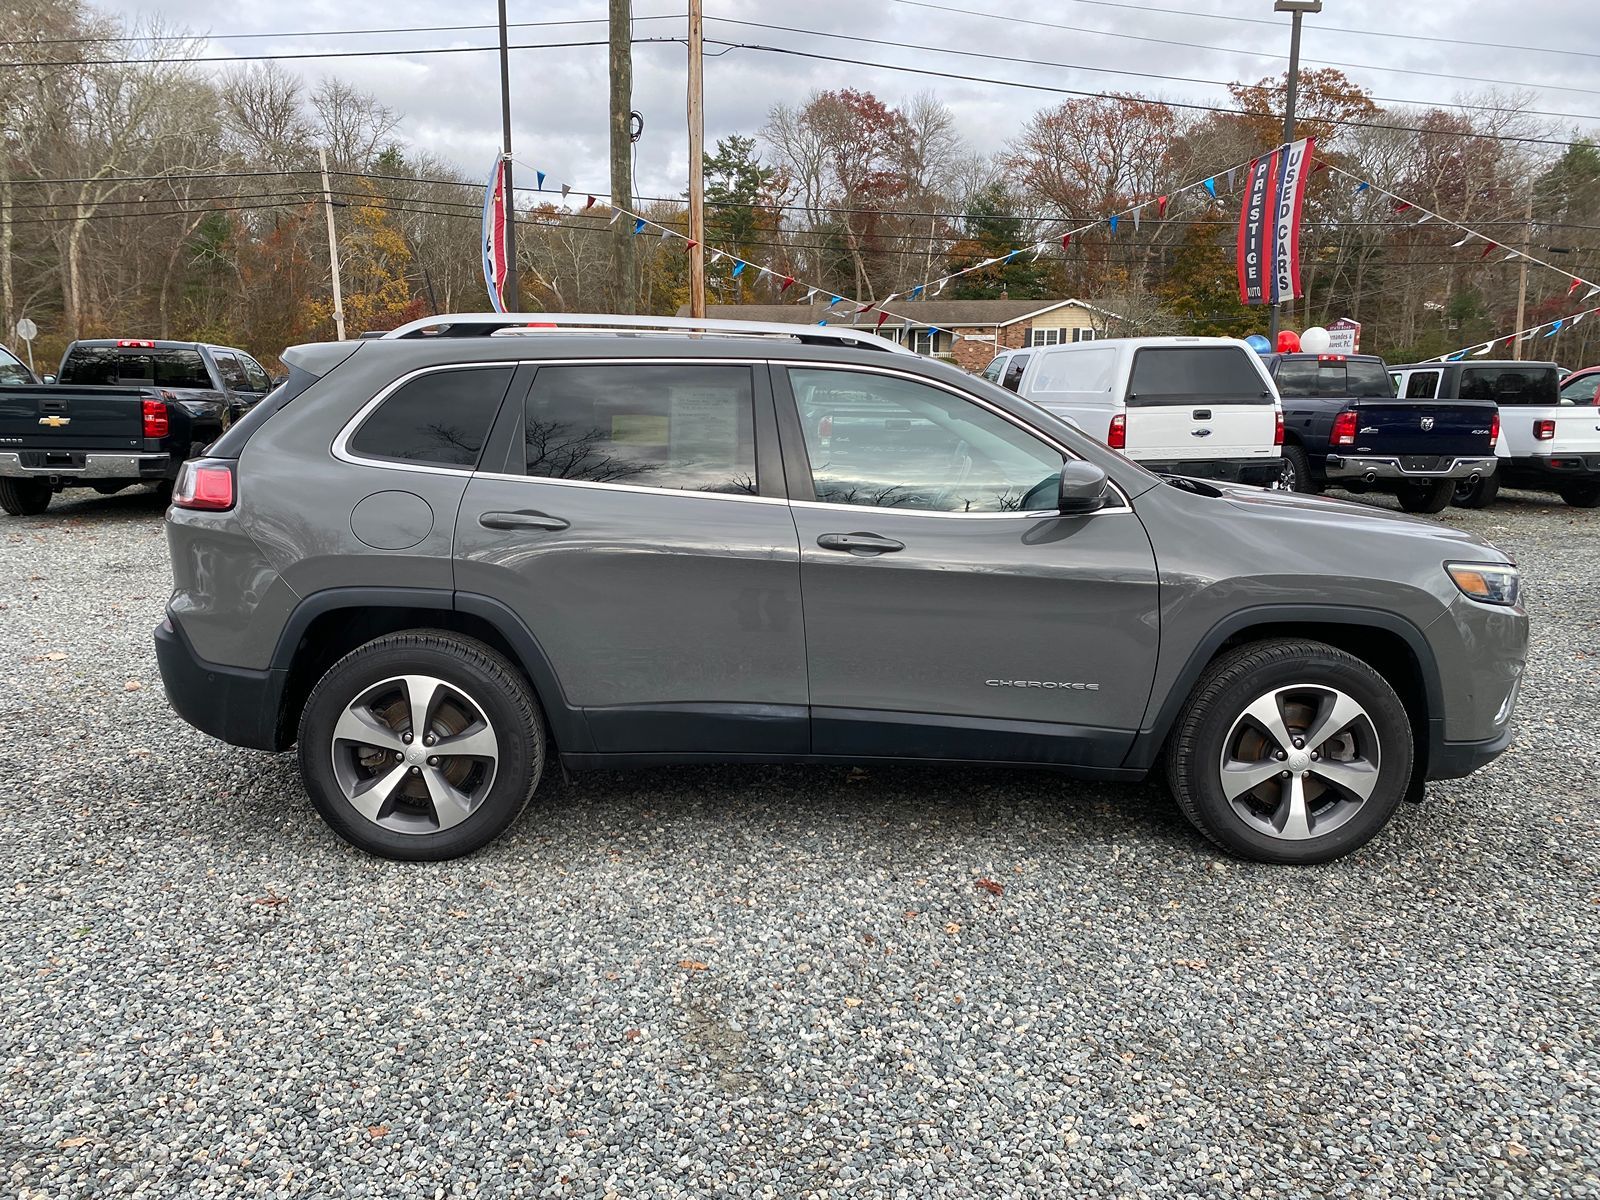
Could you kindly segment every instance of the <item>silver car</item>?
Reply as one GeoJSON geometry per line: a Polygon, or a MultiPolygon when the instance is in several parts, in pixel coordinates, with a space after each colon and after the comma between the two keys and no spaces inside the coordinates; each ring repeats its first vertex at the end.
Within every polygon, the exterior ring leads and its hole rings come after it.
{"type": "Polygon", "coordinates": [[[514,822],[556,755],[569,770],[694,762],[969,762],[1053,767],[1067,776],[1133,782],[1158,773],[1199,831],[1235,855],[1284,864],[1327,861],[1363,845],[1426,780],[1465,776],[1506,748],[1528,633],[1514,564],[1487,542],[1433,523],[1313,497],[1155,475],[1004,389],[854,330],[647,318],[478,314],[429,318],[373,339],[289,349],[290,378],[183,471],[167,520],[176,588],[155,641],[171,705],[194,726],[236,745],[297,753],[315,807],[343,838],[379,856],[442,859],[477,850],[514,822]]]}

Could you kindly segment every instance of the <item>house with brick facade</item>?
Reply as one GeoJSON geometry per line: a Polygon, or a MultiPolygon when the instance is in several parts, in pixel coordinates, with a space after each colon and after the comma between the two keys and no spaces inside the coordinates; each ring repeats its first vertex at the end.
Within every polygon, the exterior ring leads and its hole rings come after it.
{"type": "MultiPolygon", "coordinates": [[[[826,303],[707,305],[707,318],[780,323],[813,324],[826,320],[830,328],[860,328],[906,345],[921,353],[943,358],[975,374],[984,370],[1000,349],[1083,341],[1103,336],[1109,322],[1121,319],[1117,315],[1077,299],[1053,300],[940,300],[897,301],[892,315],[879,326],[876,311],[854,318],[855,306],[847,302],[830,308],[826,303]]],[[[677,315],[688,316],[686,305],[677,315]]]]}

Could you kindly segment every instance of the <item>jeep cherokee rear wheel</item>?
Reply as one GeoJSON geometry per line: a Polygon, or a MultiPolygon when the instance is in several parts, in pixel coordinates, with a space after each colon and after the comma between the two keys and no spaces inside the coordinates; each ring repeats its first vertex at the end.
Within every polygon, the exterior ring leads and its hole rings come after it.
{"type": "Polygon", "coordinates": [[[1167,775],[1180,808],[1202,833],[1231,853],[1259,861],[1296,864],[1324,862],[1354,850],[1375,835],[1391,817],[1407,789],[1412,769],[1413,747],[1408,715],[1390,685],[1366,663],[1325,643],[1298,641],[1252,644],[1233,651],[1212,666],[1194,692],[1169,745],[1167,775]]]}
{"type": "Polygon", "coordinates": [[[471,853],[495,838],[515,820],[537,787],[544,765],[543,720],[526,680],[498,653],[482,641],[442,631],[419,630],[387,636],[365,644],[333,665],[313,689],[301,718],[298,740],[302,777],[315,807],[333,829],[356,847],[384,857],[409,860],[439,860],[471,853]]]}

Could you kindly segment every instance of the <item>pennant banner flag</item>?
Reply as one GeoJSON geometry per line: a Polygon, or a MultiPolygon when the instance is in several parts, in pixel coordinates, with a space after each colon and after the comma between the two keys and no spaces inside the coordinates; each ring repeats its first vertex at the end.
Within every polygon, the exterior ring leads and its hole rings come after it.
{"type": "Polygon", "coordinates": [[[506,164],[503,158],[497,158],[486,186],[482,224],[482,260],[485,282],[494,312],[505,312],[503,295],[507,271],[507,221],[505,175],[506,164]]]}
{"type": "Polygon", "coordinates": [[[1246,170],[1244,195],[1240,215],[1237,239],[1237,269],[1241,300],[1246,305],[1262,305],[1270,302],[1270,286],[1268,282],[1268,234],[1272,221],[1276,173],[1273,169],[1276,153],[1253,161],[1246,170]]]}
{"type": "Polygon", "coordinates": [[[1315,138],[1307,138],[1292,144],[1273,156],[1281,159],[1275,195],[1275,219],[1272,303],[1278,303],[1301,296],[1299,239],[1306,184],[1315,148],[1315,138]]]}
{"type": "Polygon", "coordinates": [[[1300,140],[1253,162],[1247,169],[1237,237],[1237,268],[1241,299],[1245,305],[1275,304],[1300,297],[1299,241],[1305,189],[1315,148],[1315,138],[1300,140]]]}

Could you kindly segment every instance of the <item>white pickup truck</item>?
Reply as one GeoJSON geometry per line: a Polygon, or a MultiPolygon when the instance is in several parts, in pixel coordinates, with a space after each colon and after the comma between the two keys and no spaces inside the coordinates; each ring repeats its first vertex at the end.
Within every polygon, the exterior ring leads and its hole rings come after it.
{"type": "MultiPolygon", "coordinates": [[[[1557,492],[1569,506],[1584,508],[1600,507],[1600,413],[1591,390],[1586,398],[1582,386],[1563,387],[1557,363],[1507,360],[1471,361],[1425,364],[1429,371],[1439,371],[1438,398],[1492,400],[1499,405],[1500,434],[1495,446],[1499,470],[1473,483],[1458,484],[1454,504],[1481,509],[1493,503],[1501,486],[1557,492]]],[[[1421,369],[1422,363],[1412,367],[1391,367],[1392,374],[1421,369]]]]}

